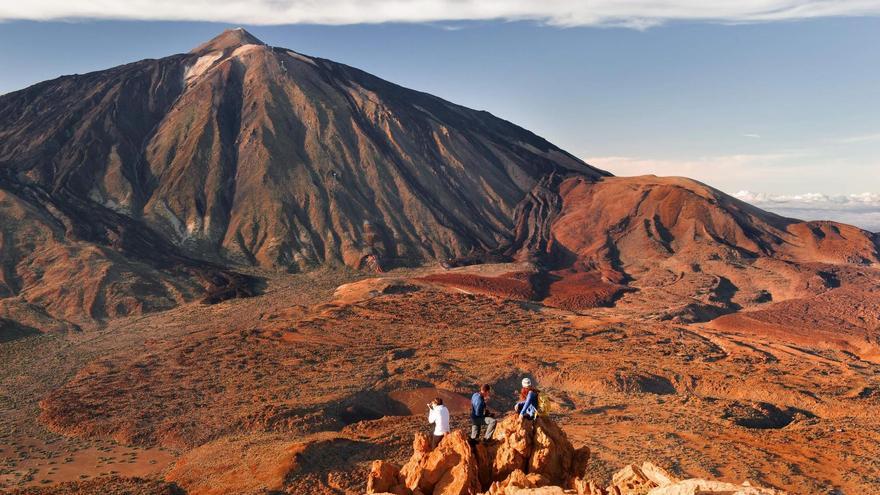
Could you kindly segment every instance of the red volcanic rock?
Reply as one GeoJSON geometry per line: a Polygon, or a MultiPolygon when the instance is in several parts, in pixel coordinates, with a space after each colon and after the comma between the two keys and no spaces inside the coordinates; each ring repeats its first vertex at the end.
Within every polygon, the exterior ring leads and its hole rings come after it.
{"type": "Polygon", "coordinates": [[[413,457],[400,469],[400,476],[404,481],[407,488],[428,495],[474,495],[479,492],[480,486],[477,471],[477,464],[467,439],[461,430],[447,434],[434,451],[430,449],[430,445],[427,435],[420,434],[415,437],[413,457]]]}
{"type": "Polygon", "coordinates": [[[656,263],[672,259],[687,263],[713,260],[743,260],[756,257],[771,257],[799,262],[839,262],[880,263],[876,240],[871,233],[849,226],[827,222],[804,222],[779,216],[759,209],[694,180],[672,177],[641,176],[643,177],[608,178],[596,183],[575,178],[564,181],[560,187],[563,206],[552,227],[553,241],[550,250],[576,267],[614,272],[622,268],[633,275],[652,269],[656,263]]]}
{"type": "Polygon", "coordinates": [[[557,213],[548,213],[528,227],[538,232],[519,236],[547,238],[547,242],[523,243],[517,257],[542,258],[551,266],[542,292],[544,304],[571,310],[611,305],[629,291],[647,291],[644,296],[629,298],[635,301],[644,300],[650,307],[670,307],[664,319],[705,320],[754,304],[813,295],[836,284],[820,264],[880,265],[880,244],[875,234],[834,222],[804,222],[768,213],[691,179],[648,176],[589,180],[573,177],[561,181],[556,189],[561,201],[546,203],[558,207],[557,213]]]}
{"type": "Polygon", "coordinates": [[[497,424],[493,440],[497,440],[498,443],[488,450],[488,457],[491,462],[492,474],[492,480],[499,481],[505,479],[515,470],[523,471],[527,468],[534,444],[534,422],[523,420],[519,415],[509,415],[497,424]]]}
{"type": "Polygon", "coordinates": [[[492,443],[487,446],[477,445],[472,448],[462,431],[456,431],[446,436],[436,449],[430,450],[428,436],[418,433],[414,440],[412,458],[398,471],[395,466],[379,461],[374,462],[368,478],[367,493],[380,493],[384,491],[403,491],[402,485],[416,493],[449,495],[472,494],[487,490],[494,495],[512,493],[518,489],[554,486],[574,486],[575,480],[582,477],[589,457],[589,449],[574,449],[564,433],[552,420],[542,417],[534,421],[524,420],[517,415],[509,415],[499,422],[492,443]]]}
{"type": "Polygon", "coordinates": [[[582,477],[590,457],[590,451],[586,446],[576,450],[571,444],[563,430],[554,422],[545,417],[539,417],[536,422],[533,450],[529,459],[528,472],[532,474],[537,474],[547,479],[550,483],[568,487],[572,485],[574,478],[582,477]]]}
{"type": "Polygon", "coordinates": [[[509,415],[498,423],[494,437],[496,442],[488,447],[488,455],[492,465],[492,481],[502,481],[516,470],[539,476],[551,485],[570,486],[575,478],[582,476],[589,458],[588,448],[574,449],[567,437],[555,422],[545,417],[540,417],[535,421],[523,420],[519,415],[509,415]]]}
{"type": "Polygon", "coordinates": [[[679,480],[661,468],[649,462],[645,462],[640,466],[632,464],[628,465],[614,474],[610,485],[603,489],[598,487],[591,481],[579,480],[575,483],[578,495],[696,495],[716,493],[720,495],[785,495],[782,491],[752,486],[747,482],[740,485],[724,482],[701,479],[679,480]]]}
{"type": "Polygon", "coordinates": [[[541,487],[546,487],[548,484],[547,480],[538,474],[531,474],[527,475],[522,471],[518,469],[512,472],[505,480],[493,483],[487,493],[489,495],[503,495],[515,493],[521,493],[526,489],[531,489],[541,487]]]}
{"type": "Polygon", "coordinates": [[[417,434],[414,440],[414,455],[402,469],[383,461],[374,461],[367,482],[367,493],[423,494],[452,495],[484,493],[488,495],[558,495],[575,492],[579,495],[691,495],[714,493],[740,495],[785,495],[774,490],[702,479],[680,480],[661,468],[649,462],[628,465],[614,474],[610,485],[603,488],[585,476],[589,455],[589,448],[574,449],[563,431],[550,418],[540,417],[534,422],[510,415],[499,422],[493,441],[488,447],[477,445],[472,450],[461,430],[448,435],[434,451],[430,450],[427,435],[417,434]],[[488,480],[479,473],[488,468],[488,480]]]}
{"type": "Polygon", "coordinates": [[[644,463],[641,467],[631,464],[626,466],[613,475],[611,484],[607,490],[610,494],[619,492],[622,495],[632,495],[646,493],[655,488],[678,481],[660,468],[649,463],[644,463]]]}
{"type": "Polygon", "coordinates": [[[400,467],[384,461],[378,460],[373,462],[368,478],[367,484],[366,493],[391,493],[399,495],[410,495],[412,492],[405,485],[400,475],[400,467]]]}

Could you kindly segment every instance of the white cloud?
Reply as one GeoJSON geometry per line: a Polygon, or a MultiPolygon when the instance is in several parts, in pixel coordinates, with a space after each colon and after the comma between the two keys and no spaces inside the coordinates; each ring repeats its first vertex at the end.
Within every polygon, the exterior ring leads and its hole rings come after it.
{"type": "Polygon", "coordinates": [[[761,135],[753,133],[747,133],[742,135],[744,137],[756,139],[760,139],[761,137],[761,135]]]}
{"type": "Polygon", "coordinates": [[[880,0],[645,0],[641,1],[601,0],[585,1],[565,0],[227,0],[53,0],[25,0],[0,2],[0,20],[30,19],[39,20],[87,18],[94,19],[190,20],[253,24],[282,24],[303,23],[338,24],[393,22],[416,22],[501,19],[508,20],[532,20],[558,26],[620,26],[643,29],[672,20],[705,20],[730,23],[742,23],[838,16],[880,15],[880,0]]]}
{"type": "Polygon", "coordinates": [[[756,193],[744,190],[733,194],[737,198],[767,210],[784,216],[809,220],[831,220],[857,226],[869,231],[880,232],[880,193],[873,193],[869,192],[845,195],[832,195],[820,193],[784,194],[756,193]]]}
{"type": "Polygon", "coordinates": [[[831,195],[820,193],[809,193],[789,195],[782,194],[756,193],[746,190],[742,190],[732,195],[741,200],[758,205],[763,204],[778,204],[810,206],[816,208],[836,208],[847,207],[855,209],[864,208],[880,208],[880,193],[865,192],[857,194],[841,195],[831,195]]]}

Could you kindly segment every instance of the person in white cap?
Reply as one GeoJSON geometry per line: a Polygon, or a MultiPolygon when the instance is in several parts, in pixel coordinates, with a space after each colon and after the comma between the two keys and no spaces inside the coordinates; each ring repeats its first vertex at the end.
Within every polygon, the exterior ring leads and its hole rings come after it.
{"type": "Polygon", "coordinates": [[[450,432],[449,410],[443,404],[443,399],[438,397],[428,404],[429,409],[428,422],[435,425],[431,443],[432,449],[436,448],[445,435],[450,432]]]}
{"type": "Polygon", "coordinates": [[[539,398],[539,392],[536,388],[532,387],[532,382],[528,377],[524,377],[521,382],[522,387],[520,393],[520,399],[515,406],[515,411],[522,417],[534,420],[538,416],[539,398]]]}

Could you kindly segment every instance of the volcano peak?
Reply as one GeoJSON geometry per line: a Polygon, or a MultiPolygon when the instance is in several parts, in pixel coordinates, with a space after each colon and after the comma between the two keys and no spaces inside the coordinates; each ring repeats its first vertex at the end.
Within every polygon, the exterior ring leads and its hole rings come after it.
{"type": "Polygon", "coordinates": [[[236,48],[247,45],[264,45],[266,44],[243,28],[240,27],[232,29],[227,29],[217,36],[193,49],[190,53],[206,53],[214,51],[225,50],[231,48],[236,48]]]}

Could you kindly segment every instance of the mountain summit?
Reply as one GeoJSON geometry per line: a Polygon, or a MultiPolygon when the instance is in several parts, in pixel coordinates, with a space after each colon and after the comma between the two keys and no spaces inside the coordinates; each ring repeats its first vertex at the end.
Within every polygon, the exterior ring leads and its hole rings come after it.
{"type": "Polygon", "coordinates": [[[232,48],[237,48],[246,45],[266,45],[263,42],[241,27],[231,29],[227,29],[219,35],[193,49],[190,53],[197,54],[202,54],[215,51],[220,51],[232,48]]]}
{"type": "Polygon", "coordinates": [[[201,263],[298,271],[329,264],[377,268],[511,249],[518,241],[515,227],[544,212],[533,189],[571,174],[593,180],[607,175],[530,132],[486,112],[469,109],[424,93],[404,88],[348,66],[266,45],[243,29],[231,29],[188,53],[45,82],[0,97],[0,193],[7,199],[0,208],[3,225],[16,225],[2,240],[8,246],[0,281],[4,295],[62,318],[99,318],[168,307],[199,292],[183,269],[201,263]],[[65,253],[63,260],[33,248],[34,234],[65,253]],[[70,290],[66,282],[79,276],[82,282],[70,290]],[[169,274],[167,260],[174,260],[175,274],[169,274]]]}

